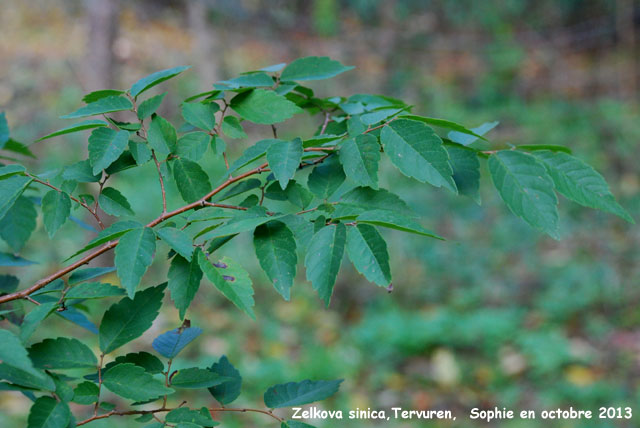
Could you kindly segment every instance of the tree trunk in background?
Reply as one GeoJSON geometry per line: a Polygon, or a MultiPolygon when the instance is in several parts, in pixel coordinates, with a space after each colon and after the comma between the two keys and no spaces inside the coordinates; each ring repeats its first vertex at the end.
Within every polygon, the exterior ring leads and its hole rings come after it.
{"type": "Polygon", "coordinates": [[[118,0],[85,0],[88,40],[86,58],[86,85],[88,90],[108,89],[114,87],[115,61],[113,47],[118,31],[118,0]]]}
{"type": "Polygon", "coordinates": [[[213,29],[208,19],[209,8],[206,0],[190,0],[186,2],[188,26],[193,39],[192,48],[192,57],[195,64],[195,70],[198,75],[200,86],[208,86],[219,80],[218,71],[218,66],[219,58],[223,51],[221,50],[216,50],[217,42],[213,29]]]}

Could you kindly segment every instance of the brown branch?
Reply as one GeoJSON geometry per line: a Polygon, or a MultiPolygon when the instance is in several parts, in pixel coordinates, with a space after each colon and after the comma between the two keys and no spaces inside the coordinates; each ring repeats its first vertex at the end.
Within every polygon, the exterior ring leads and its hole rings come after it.
{"type": "Polygon", "coordinates": [[[165,189],[163,176],[162,173],[160,164],[157,158],[154,150],[152,149],[151,151],[153,159],[157,169],[162,196],[163,209],[162,214],[166,214],[167,210],[167,202],[165,189]]]}
{"type": "Polygon", "coordinates": [[[330,113],[328,112],[323,113],[325,114],[324,122],[323,123],[319,135],[324,134],[328,125],[331,120],[330,119],[330,113]]]}
{"type": "Polygon", "coordinates": [[[277,128],[272,123],[271,127],[273,135],[273,137],[277,139],[278,138],[277,133],[277,128]]]}
{"type": "Polygon", "coordinates": [[[98,368],[98,398],[94,406],[94,417],[96,417],[98,411],[100,399],[100,394],[103,380],[102,377],[102,368],[105,354],[101,352],[98,368]]]}
{"type": "MultiPolygon", "coordinates": [[[[99,226],[104,230],[105,227],[101,220],[95,211],[92,210],[85,202],[80,200],[69,194],[68,193],[69,198],[75,202],[79,204],[89,212],[96,220],[99,226]]],[[[33,181],[46,186],[60,193],[64,193],[61,189],[51,184],[47,181],[43,181],[32,175],[28,173],[24,173],[29,177],[32,178],[33,181]]]]}
{"type": "MultiPolygon", "coordinates": [[[[96,420],[108,418],[112,416],[118,416],[141,415],[150,414],[155,415],[156,413],[169,412],[176,409],[174,408],[168,408],[164,406],[160,408],[149,410],[140,410],[124,411],[120,412],[113,410],[101,415],[95,415],[77,423],[76,426],[80,426],[96,420]]],[[[279,417],[271,411],[267,410],[248,408],[233,408],[217,407],[208,409],[210,413],[223,412],[252,413],[258,413],[263,414],[275,419],[281,423],[285,421],[285,419],[279,417]]]]}

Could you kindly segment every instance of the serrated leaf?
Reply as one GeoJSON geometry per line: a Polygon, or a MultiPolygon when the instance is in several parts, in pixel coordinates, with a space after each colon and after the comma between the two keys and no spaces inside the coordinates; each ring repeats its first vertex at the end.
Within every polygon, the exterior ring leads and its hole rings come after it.
{"type": "Polygon", "coordinates": [[[0,347],[0,361],[2,364],[17,368],[30,373],[36,376],[40,376],[41,374],[34,366],[28,355],[27,351],[18,337],[8,330],[0,329],[0,343],[3,343],[0,347]]]}
{"type": "Polygon", "coordinates": [[[191,262],[178,255],[172,259],[168,275],[168,285],[172,299],[176,307],[179,311],[180,318],[183,319],[187,309],[190,305],[197,291],[198,291],[203,274],[199,266],[197,255],[200,251],[199,247],[196,251],[196,255],[191,262]]]}
{"type": "Polygon", "coordinates": [[[550,151],[537,151],[533,154],[544,164],[554,184],[557,191],[569,199],[581,205],[611,213],[616,215],[631,223],[635,222],[625,209],[617,203],[604,178],[594,169],[579,159],[562,152],[555,153],[550,151]]]}
{"type": "MultiPolygon", "coordinates": [[[[214,114],[218,110],[213,108],[211,103],[184,103],[182,106],[182,115],[186,122],[198,128],[211,131],[215,128],[216,123],[214,114]]],[[[217,107],[217,103],[213,105],[217,107]]]]}
{"type": "Polygon", "coordinates": [[[214,87],[224,90],[233,89],[257,87],[268,87],[273,86],[274,82],[272,77],[263,72],[255,72],[251,73],[247,73],[233,79],[218,82],[214,84],[214,87]]]}
{"type": "MultiPolygon", "coordinates": [[[[155,356],[147,352],[141,351],[143,352],[129,353],[125,355],[118,356],[115,360],[110,362],[103,368],[103,372],[117,365],[121,364],[130,363],[143,368],[148,373],[153,374],[157,374],[164,371],[164,364],[155,356]]],[[[97,383],[100,380],[97,372],[93,374],[84,376],[85,379],[90,380],[97,383]]]]}
{"type": "Polygon", "coordinates": [[[162,382],[156,379],[142,368],[131,363],[119,364],[105,371],[102,375],[103,386],[115,394],[125,398],[137,401],[144,401],[160,397],[174,392],[174,390],[166,387],[162,382]]]}
{"type": "Polygon", "coordinates": [[[116,189],[111,187],[107,187],[103,189],[98,198],[99,204],[102,210],[106,213],[113,216],[129,215],[133,215],[135,214],[125,196],[116,189]]]}
{"type": "Polygon", "coordinates": [[[124,130],[116,131],[110,128],[101,127],[93,130],[90,136],[88,148],[89,152],[89,160],[92,167],[93,174],[98,174],[103,170],[109,167],[113,162],[117,160],[127,147],[129,139],[129,132],[124,130]]]}
{"type": "Polygon", "coordinates": [[[268,148],[273,142],[279,140],[271,139],[265,139],[257,142],[252,146],[248,147],[236,161],[231,165],[229,169],[229,173],[234,172],[250,163],[255,161],[265,155],[268,148]]]}
{"type": "Polygon", "coordinates": [[[272,124],[281,122],[290,118],[294,115],[303,111],[297,105],[272,91],[261,89],[256,89],[238,94],[231,101],[230,106],[235,111],[243,118],[255,123],[262,124],[272,124]]]}
{"type": "Polygon", "coordinates": [[[97,366],[97,359],[91,350],[85,344],[74,338],[59,337],[55,339],[49,338],[33,345],[28,350],[29,356],[35,367],[46,369],[63,369],[86,368],[91,368],[97,366]]]}
{"type": "Polygon", "coordinates": [[[0,363],[0,378],[10,383],[33,389],[49,391],[55,391],[56,386],[51,376],[41,371],[27,371],[4,363],[0,363]]]}
{"type": "Polygon", "coordinates": [[[449,157],[442,145],[442,140],[430,127],[421,122],[405,119],[398,119],[390,123],[382,129],[380,137],[386,153],[397,168],[408,177],[412,177],[422,182],[427,182],[437,187],[443,186],[456,193],[456,187],[452,176],[453,172],[449,161],[449,157]]]}
{"type": "Polygon", "coordinates": [[[173,174],[176,184],[181,195],[184,200],[189,203],[194,202],[208,193],[211,189],[210,181],[208,176],[204,170],[195,162],[185,159],[176,159],[172,162],[173,174]]]}
{"type": "Polygon", "coordinates": [[[238,118],[234,116],[225,116],[223,120],[221,129],[224,134],[233,139],[241,138],[245,138],[248,136],[243,129],[241,124],[238,118]]]}
{"type": "Polygon", "coordinates": [[[182,230],[172,227],[165,227],[157,230],[157,235],[175,251],[187,260],[191,260],[194,249],[192,239],[182,230]]]}
{"type": "Polygon", "coordinates": [[[55,190],[50,190],[42,199],[43,222],[50,238],[54,236],[58,229],[66,222],[70,215],[71,205],[71,201],[68,195],[64,192],[59,192],[55,190]]]}
{"type": "Polygon", "coordinates": [[[24,318],[21,325],[20,338],[23,342],[26,342],[43,320],[51,314],[58,306],[57,302],[47,302],[41,304],[29,312],[24,318]]]}
{"type": "Polygon", "coordinates": [[[345,141],[340,148],[339,154],[346,176],[359,185],[366,186],[378,189],[378,164],[380,160],[380,146],[375,137],[369,134],[363,134],[345,141]]]}
{"type": "Polygon", "coordinates": [[[190,68],[190,66],[181,66],[177,67],[171,68],[156,72],[142,78],[133,84],[129,92],[131,96],[136,97],[143,92],[165,81],[178,75],[184,71],[190,68]]]}
{"type": "Polygon", "coordinates": [[[231,198],[251,190],[261,187],[262,183],[259,179],[250,179],[239,182],[228,190],[224,195],[220,197],[219,201],[223,201],[231,198]]]}
{"type": "Polygon", "coordinates": [[[67,403],[63,401],[58,401],[52,397],[44,396],[36,400],[31,407],[27,423],[27,428],[68,428],[68,425],[72,417],[71,412],[67,403]]]}
{"type": "Polygon", "coordinates": [[[220,404],[227,405],[236,400],[239,396],[241,392],[242,378],[238,371],[229,361],[226,356],[222,356],[217,363],[214,363],[209,370],[219,375],[230,379],[218,385],[209,388],[209,392],[220,404]]]}
{"type": "Polygon", "coordinates": [[[183,389],[192,389],[209,388],[213,386],[218,385],[229,380],[228,378],[219,375],[206,369],[202,369],[193,367],[195,368],[188,368],[179,370],[171,377],[171,386],[183,389]]]}
{"type": "Polygon", "coordinates": [[[115,251],[115,265],[122,285],[127,291],[128,296],[133,298],[136,289],[147,269],[152,263],[156,245],[156,237],[154,231],[147,227],[134,229],[127,232],[121,237],[115,251]]]}
{"type": "Polygon", "coordinates": [[[380,108],[382,109],[375,110],[369,113],[364,114],[360,116],[361,122],[365,125],[371,126],[391,117],[403,111],[405,108],[380,108]]]}
{"type": "Polygon", "coordinates": [[[108,127],[108,123],[101,120],[85,120],[87,121],[82,121],[59,130],[44,136],[34,141],[36,142],[62,135],[100,127],[108,127]]]}
{"type": "Polygon", "coordinates": [[[195,327],[181,327],[166,332],[154,339],[152,346],[157,352],[168,359],[172,359],[178,355],[182,349],[195,339],[202,333],[202,329],[195,327]]]}
{"type": "MultiPolygon", "coordinates": [[[[457,131],[450,131],[447,135],[450,140],[456,143],[460,144],[464,146],[468,146],[478,140],[478,137],[471,134],[457,131]]],[[[499,124],[498,120],[493,122],[487,122],[477,127],[469,129],[474,133],[479,136],[483,136],[499,124]]]]}
{"type": "Polygon", "coordinates": [[[397,212],[386,210],[370,210],[372,211],[367,211],[357,217],[357,222],[390,228],[406,232],[430,237],[442,240],[445,239],[425,228],[415,221],[397,212]]]}
{"type": "Polygon", "coordinates": [[[323,57],[309,56],[311,57],[300,58],[295,60],[284,68],[280,77],[281,81],[301,81],[318,80],[330,78],[354,68],[353,66],[344,66],[339,61],[333,60],[328,57],[323,57]]]}
{"type": "Polygon", "coordinates": [[[147,99],[140,103],[137,109],[137,115],[140,120],[143,120],[148,117],[155,113],[161,104],[164,98],[168,94],[165,91],[164,93],[157,95],[151,97],[147,99]]]}
{"type": "Polygon", "coordinates": [[[284,190],[281,188],[279,183],[275,182],[269,185],[265,190],[265,198],[282,201],[287,201],[301,209],[306,209],[313,200],[314,196],[311,192],[301,185],[293,180],[290,180],[284,190]]]}
{"type": "Polygon", "coordinates": [[[558,239],[558,221],[557,200],[552,179],[548,175],[545,166],[536,160],[533,156],[520,152],[508,150],[510,151],[500,151],[490,156],[488,164],[493,182],[503,200],[514,214],[523,219],[532,226],[558,239]]]}
{"type": "Polygon", "coordinates": [[[322,163],[315,167],[309,176],[307,184],[310,191],[316,195],[319,199],[327,199],[339,188],[346,178],[342,166],[338,160],[338,156],[331,156],[322,163]]]}
{"type": "Polygon", "coordinates": [[[104,89],[100,90],[93,91],[83,96],[82,101],[88,104],[110,96],[115,96],[120,95],[125,93],[121,90],[109,89],[104,89]]]}
{"type": "Polygon", "coordinates": [[[111,272],[116,271],[115,267],[97,267],[93,268],[88,268],[75,270],[70,276],[68,280],[68,285],[74,285],[88,280],[93,279],[111,272]]]}
{"type": "Polygon", "coordinates": [[[89,282],[75,286],[65,293],[65,299],[96,299],[108,297],[121,296],[125,294],[125,290],[109,283],[89,282]]]}
{"type": "Polygon", "coordinates": [[[328,306],[343,257],[346,239],[346,227],[341,223],[335,225],[331,225],[323,227],[315,233],[308,247],[304,263],[307,271],[306,276],[325,303],[328,306]]]}
{"type": "Polygon", "coordinates": [[[290,179],[292,179],[300,164],[303,153],[302,140],[298,138],[291,141],[274,140],[267,150],[266,155],[268,163],[276,179],[280,184],[281,188],[285,189],[290,179]]]}
{"type": "Polygon", "coordinates": [[[0,221],[0,235],[15,252],[19,252],[24,246],[36,227],[37,213],[33,202],[28,197],[20,196],[4,217],[0,221]]]}
{"type": "Polygon", "coordinates": [[[100,181],[102,175],[101,171],[99,174],[93,174],[91,165],[88,159],[87,160],[81,161],[68,166],[64,168],[62,176],[64,180],[74,180],[80,182],[96,182],[100,181]]]}
{"type": "Polygon", "coordinates": [[[467,196],[471,198],[479,204],[480,200],[479,188],[480,182],[480,173],[479,168],[480,166],[476,152],[474,150],[465,148],[460,146],[450,145],[446,145],[445,147],[449,155],[450,161],[453,171],[453,178],[456,184],[459,194],[467,196]]]}
{"type": "Polygon", "coordinates": [[[179,138],[177,144],[176,153],[179,157],[188,159],[194,161],[199,161],[205,154],[213,138],[205,132],[198,131],[196,132],[192,132],[184,135],[179,138]]]}
{"type": "Polygon", "coordinates": [[[157,115],[155,115],[152,119],[147,135],[147,140],[152,149],[159,154],[165,156],[176,150],[177,138],[177,134],[175,129],[171,123],[165,119],[157,115]]]}
{"type": "Polygon", "coordinates": [[[463,134],[471,136],[477,139],[487,140],[484,137],[469,129],[462,125],[455,122],[444,119],[437,118],[425,117],[414,115],[403,115],[402,117],[408,119],[425,123],[429,125],[443,128],[463,134]]]}
{"type": "Polygon", "coordinates": [[[204,253],[198,252],[199,265],[206,276],[223,295],[252,318],[255,319],[255,315],[253,311],[254,304],[252,283],[247,272],[238,264],[226,256],[220,262],[221,265],[226,266],[226,268],[217,268],[209,261],[204,253]]]}
{"type": "Polygon", "coordinates": [[[99,389],[97,385],[93,382],[85,381],[78,384],[74,391],[74,395],[71,401],[78,404],[87,405],[92,404],[98,401],[99,389]]]}
{"type": "Polygon", "coordinates": [[[97,236],[84,247],[65,260],[66,261],[102,244],[115,240],[129,231],[141,228],[143,225],[135,221],[121,221],[115,223],[99,232],[97,236]]]}
{"type": "Polygon", "coordinates": [[[174,424],[186,423],[193,424],[198,427],[206,426],[207,427],[218,425],[211,417],[208,411],[207,411],[206,415],[199,412],[199,411],[190,409],[186,407],[179,407],[168,412],[165,418],[166,422],[174,424]]]}
{"type": "Polygon", "coordinates": [[[358,271],[362,274],[370,281],[385,287],[391,283],[391,272],[389,262],[389,257],[386,243],[375,227],[367,224],[358,224],[357,226],[347,228],[347,238],[346,247],[349,258],[358,271]]]}
{"type": "Polygon", "coordinates": [[[166,285],[164,284],[158,286],[146,289],[136,294],[134,300],[126,297],[110,307],[105,313],[100,325],[99,336],[100,350],[105,353],[109,353],[123,345],[140,336],[152,325],[153,320],[157,317],[159,308],[161,307],[166,285]]]}
{"type": "Polygon", "coordinates": [[[315,381],[309,380],[305,380],[301,382],[293,382],[275,385],[269,388],[264,395],[264,402],[268,408],[279,408],[297,406],[306,404],[326,399],[337,392],[343,379],[326,381],[324,380],[315,381]]]}
{"type": "Polygon", "coordinates": [[[21,175],[12,175],[7,178],[0,180],[0,219],[4,218],[4,217],[31,182],[33,180],[29,177],[21,175]]]}
{"type": "Polygon", "coordinates": [[[227,223],[212,230],[202,235],[201,238],[206,240],[212,238],[240,233],[243,232],[252,231],[257,227],[271,220],[279,219],[278,215],[270,216],[268,215],[263,207],[252,207],[245,211],[241,211],[234,215],[227,223]]]}
{"type": "Polygon", "coordinates": [[[90,103],[67,115],[61,116],[62,119],[69,119],[85,117],[126,110],[130,110],[134,107],[129,99],[122,96],[116,95],[102,98],[90,103]]]}
{"type": "Polygon", "coordinates": [[[290,292],[296,273],[297,262],[296,243],[293,233],[284,223],[277,221],[271,221],[256,228],[254,232],[254,245],[257,257],[262,268],[273,283],[274,287],[283,297],[287,302],[290,298],[290,292]]]}

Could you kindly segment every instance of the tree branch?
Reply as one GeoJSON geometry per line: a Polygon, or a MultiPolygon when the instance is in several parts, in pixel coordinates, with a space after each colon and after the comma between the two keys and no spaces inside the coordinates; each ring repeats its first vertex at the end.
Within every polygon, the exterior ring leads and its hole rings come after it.
{"type": "Polygon", "coordinates": [[[159,181],[161,189],[162,197],[163,208],[162,215],[166,214],[167,210],[167,204],[166,195],[163,176],[162,175],[161,167],[154,150],[153,149],[151,150],[152,156],[158,172],[159,181]]]}

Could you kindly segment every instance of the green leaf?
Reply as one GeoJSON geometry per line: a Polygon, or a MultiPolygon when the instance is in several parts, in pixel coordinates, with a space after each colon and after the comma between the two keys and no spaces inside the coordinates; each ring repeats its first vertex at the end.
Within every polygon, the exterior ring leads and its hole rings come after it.
{"type": "Polygon", "coordinates": [[[344,66],[338,61],[332,60],[328,57],[320,57],[312,56],[310,57],[300,58],[295,60],[287,66],[283,71],[280,78],[281,81],[299,81],[320,80],[330,78],[354,68],[353,66],[344,66]]]}
{"type": "Polygon", "coordinates": [[[6,143],[3,148],[4,150],[8,151],[25,156],[30,157],[35,159],[36,157],[29,148],[24,144],[15,140],[10,138],[6,143]]]}
{"type": "Polygon", "coordinates": [[[192,259],[191,262],[178,255],[172,259],[168,275],[168,287],[170,291],[171,297],[176,307],[179,311],[180,318],[184,319],[186,312],[199,288],[203,274],[200,268],[198,258],[198,253],[202,251],[198,248],[195,255],[192,259]]]}
{"type": "MultiPolygon", "coordinates": [[[[468,133],[456,131],[450,131],[447,135],[450,140],[456,143],[460,144],[464,146],[468,146],[478,140],[479,137],[473,135],[468,133]]],[[[479,136],[484,136],[488,132],[497,126],[499,124],[498,120],[493,122],[487,122],[477,127],[471,129],[472,132],[479,136]]]]}
{"type": "Polygon", "coordinates": [[[43,320],[51,314],[58,306],[57,302],[48,302],[41,304],[29,312],[25,317],[21,325],[20,337],[23,342],[26,342],[43,320]]]}
{"type": "Polygon", "coordinates": [[[125,294],[125,291],[121,288],[108,283],[88,282],[75,286],[65,293],[65,299],[95,299],[108,297],[121,296],[125,294]]]}
{"type": "Polygon", "coordinates": [[[193,367],[195,368],[188,368],[177,371],[171,379],[171,386],[183,389],[193,389],[208,388],[225,382],[230,379],[219,375],[206,369],[202,369],[193,367]]]}
{"type": "Polygon", "coordinates": [[[107,187],[103,189],[98,198],[99,204],[102,210],[106,213],[113,216],[130,215],[135,214],[125,196],[116,189],[111,187],[107,187]]]}
{"type": "Polygon", "coordinates": [[[63,337],[59,337],[55,339],[49,338],[42,341],[31,346],[28,351],[31,359],[35,367],[46,369],[63,369],[86,368],[92,368],[97,366],[97,360],[91,349],[77,339],[63,337]]]}
{"type": "Polygon", "coordinates": [[[284,384],[278,384],[271,387],[264,393],[264,402],[268,408],[279,408],[297,406],[306,404],[326,399],[337,392],[343,379],[326,381],[322,380],[318,381],[305,380],[301,382],[292,382],[284,384]]]}
{"type": "Polygon", "coordinates": [[[359,185],[371,187],[378,190],[378,164],[380,160],[380,146],[375,137],[369,134],[363,134],[345,141],[340,148],[339,155],[346,176],[359,185]]]}
{"type": "Polygon", "coordinates": [[[63,170],[62,178],[65,180],[74,180],[80,182],[96,182],[100,181],[102,174],[93,174],[91,165],[88,159],[87,160],[81,161],[68,166],[63,170]]]}
{"type": "Polygon", "coordinates": [[[167,413],[165,418],[166,422],[174,424],[179,423],[191,423],[199,427],[203,426],[210,427],[218,425],[211,417],[208,411],[204,414],[203,414],[196,410],[192,410],[186,407],[179,407],[167,413]]]}
{"type": "Polygon", "coordinates": [[[20,196],[4,217],[0,221],[0,235],[15,252],[19,252],[22,249],[36,227],[37,213],[33,202],[28,197],[20,196]]]}
{"type": "Polygon", "coordinates": [[[108,389],[115,394],[125,398],[137,401],[145,401],[169,394],[173,393],[174,390],[166,387],[161,381],[156,379],[142,368],[131,363],[119,364],[105,371],[102,375],[103,385],[108,389]]]}
{"type": "Polygon", "coordinates": [[[181,158],[185,158],[194,161],[199,161],[205,154],[213,138],[205,132],[198,131],[186,134],[179,138],[177,143],[176,154],[181,158]]]}
{"type": "Polygon", "coordinates": [[[129,139],[129,131],[116,131],[110,128],[101,127],[93,130],[89,138],[89,160],[92,167],[93,174],[98,174],[103,170],[110,166],[113,162],[117,160],[127,147],[129,139]]]}
{"type": "Polygon", "coordinates": [[[0,343],[3,343],[0,347],[0,360],[2,364],[17,368],[30,373],[36,376],[41,376],[41,372],[37,371],[28,355],[27,351],[23,346],[20,339],[8,330],[0,329],[0,343]]]}
{"type": "Polygon", "coordinates": [[[53,237],[58,229],[66,222],[70,215],[71,205],[71,201],[67,193],[63,192],[59,192],[55,190],[50,190],[42,199],[43,224],[48,233],[49,237],[53,237]]]}
{"type": "Polygon", "coordinates": [[[168,359],[172,359],[178,355],[182,349],[199,336],[202,332],[201,328],[193,327],[181,327],[166,332],[157,337],[152,343],[152,347],[160,354],[168,359]]]}
{"type": "Polygon", "coordinates": [[[214,87],[224,90],[257,87],[268,87],[273,86],[274,82],[272,77],[263,72],[256,72],[252,73],[244,74],[236,78],[215,83],[214,87]]]}
{"type": "Polygon", "coordinates": [[[358,224],[357,226],[347,228],[347,239],[346,246],[348,255],[356,269],[370,281],[385,287],[391,283],[391,272],[389,262],[389,257],[386,243],[375,227],[367,224],[358,224]]]}
{"type": "Polygon", "coordinates": [[[573,153],[570,148],[564,146],[549,144],[532,144],[530,145],[524,144],[522,145],[518,145],[516,149],[521,150],[533,152],[542,150],[546,151],[559,152],[563,152],[569,154],[573,153]]]}
{"type": "Polygon", "coordinates": [[[342,166],[338,160],[338,156],[331,156],[321,164],[315,167],[309,176],[307,185],[310,191],[316,195],[319,199],[327,199],[338,189],[345,179],[345,174],[342,166]]]}
{"type": "Polygon", "coordinates": [[[357,217],[357,222],[390,228],[406,232],[407,232],[443,240],[445,239],[431,231],[423,227],[418,223],[411,219],[399,213],[388,210],[374,210],[370,211],[367,211],[357,217]]]}
{"type": "Polygon", "coordinates": [[[63,119],[69,119],[85,117],[126,110],[130,110],[134,107],[129,99],[125,97],[115,95],[117,96],[110,96],[99,99],[86,105],[71,113],[60,117],[63,119]]]}
{"type": "Polygon", "coordinates": [[[230,166],[229,173],[231,173],[264,156],[268,148],[273,142],[279,140],[269,139],[259,141],[252,146],[248,147],[236,161],[230,166]]]}
{"type": "Polygon", "coordinates": [[[268,186],[265,191],[265,198],[282,201],[287,201],[296,206],[302,209],[307,208],[314,198],[313,194],[303,186],[291,179],[284,190],[281,188],[279,183],[275,182],[268,186]]]}
{"type": "Polygon", "coordinates": [[[76,132],[84,130],[91,129],[99,127],[108,127],[108,123],[101,120],[85,120],[87,121],[82,121],[59,130],[44,136],[34,141],[36,142],[51,138],[58,136],[76,132]]]}
{"type": "Polygon", "coordinates": [[[147,352],[130,353],[122,356],[118,356],[113,362],[107,364],[105,368],[109,368],[118,364],[131,363],[143,368],[147,372],[151,374],[157,374],[164,371],[164,364],[155,356],[147,352]]]}
{"type": "Polygon", "coordinates": [[[346,227],[341,222],[340,224],[323,227],[315,233],[309,245],[305,259],[305,266],[307,270],[306,276],[325,303],[328,306],[343,257],[346,238],[346,227]]]}
{"type": "Polygon", "coordinates": [[[31,182],[33,180],[29,177],[21,175],[12,175],[7,178],[0,180],[0,219],[4,218],[4,217],[31,182]]]}
{"type": "Polygon", "coordinates": [[[89,405],[94,403],[98,401],[99,392],[99,388],[94,382],[84,381],[77,385],[77,386],[74,390],[74,395],[72,399],[73,402],[83,405],[89,405]]]}
{"type": "Polygon", "coordinates": [[[9,164],[11,165],[0,166],[0,179],[3,179],[17,174],[21,175],[25,175],[26,169],[24,166],[17,164],[9,164]]]}
{"type": "Polygon", "coordinates": [[[153,320],[157,317],[159,308],[161,307],[166,285],[163,284],[158,286],[146,289],[136,294],[133,300],[127,297],[112,306],[106,311],[100,324],[99,337],[100,348],[102,352],[109,353],[127,343],[142,335],[147,329],[151,327],[153,320]]]}
{"type": "Polygon", "coordinates": [[[9,141],[10,137],[10,132],[5,112],[1,112],[0,115],[0,148],[3,148],[5,144],[9,141]]]}
{"type": "Polygon", "coordinates": [[[165,119],[157,115],[155,115],[152,119],[147,135],[147,140],[152,149],[161,155],[166,156],[175,151],[177,142],[177,134],[175,129],[171,123],[165,119]]]}
{"type": "Polygon", "coordinates": [[[47,374],[41,371],[27,371],[1,362],[0,367],[0,379],[4,379],[10,383],[33,389],[51,391],[55,390],[56,386],[52,378],[47,374]]]}
{"type": "Polygon", "coordinates": [[[139,80],[133,84],[129,92],[131,96],[136,97],[143,92],[161,83],[178,75],[184,71],[190,68],[190,66],[180,66],[178,67],[162,70],[151,74],[139,80]]]}
{"type": "Polygon", "coordinates": [[[546,151],[535,151],[534,156],[543,163],[555,185],[556,190],[569,199],[581,205],[611,213],[616,215],[631,223],[635,222],[625,209],[617,203],[604,178],[590,166],[582,161],[566,153],[546,151]]]}
{"type": "Polygon", "coordinates": [[[391,117],[403,111],[405,108],[382,108],[366,114],[363,114],[360,118],[361,122],[365,125],[371,126],[391,117]]]}
{"type": "Polygon", "coordinates": [[[514,214],[523,219],[532,226],[558,239],[558,221],[557,200],[552,179],[548,175],[545,166],[538,162],[535,157],[521,152],[510,151],[500,151],[490,156],[488,163],[491,176],[495,186],[503,200],[514,214]]]}
{"type": "Polygon", "coordinates": [[[292,232],[284,223],[277,221],[271,221],[256,228],[254,232],[254,243],[256,254],[262,268],[272,282],[275,288],[283,297],[287,302],[290,298],[290,292],[296,273],[297,261],[296,244],[294,236],[292,232]]]}
{"type": "Polygon", "coordinates": [[[259,179],[249,179],[240,182],[234,186],[229,189],[224,195],[220,197],[219,201],[223,201],[231,198],[251,190],[261,187],[262,183],[259,179]]]}
{"type": "Polygon", "coordinates": [[[401,117],[408,119],[425,123],[430,125],[447,129],[474,137],[477,139],[487,140],[485,138],[471,130],[455,122],[443,119],[437,118],[424,117],[415,115],[404,115],[401,117]]]}
{"type": "Polygon", "coordinates": [[[245,138],[248,136],[243,129],[241,124],[238,118],[234,116],[225,116],[223,120],[221,129],[224,134],[233,139],[241,138],[245,138]]]}
{"type": "Polygon", "coordinates": [[[179,191],[184,201],[190,203],[196,201],[207,194],[211,189],[210,181],[208,176],[204,170],[195,162],[185,159],[175,159],[172,163],[174,178],[179,191]]]}
{"type": "Polygon", "coordinates": [[[479,161],[475,151],[464,147],[453,145],[446,145],[445,147],[448,153],[453,171],[453,178],[456,184],[459,194],[467,196],[471,198],[479,204],[480,200],[479,188],[480,182],[479,161]]]}
{"type": "Polygon", "coordinates": [[[386,153],[397,168],[408,177],[412,177],[422,182],[428,182],[436,187],[444,186],[455,193],[456,187],[452,176],[453,172],[449,161],[449,157],[442,145],[442,140],[431,128],[423,123],[413,120],[399,119],[390,123],[382,129],[380,137],[386,153]]]}
{"type": "Polygon", "coordinates": [[[269,90],[258,89],[240,93],[231,100],[231,108],[237,112],[241,117],[255,123],[262,124],[272,124],[281,122],[290,118],[295,114],[303,112],[297,105],[283,97],[269,90]]]}
{"type": "Polygon", "coordinates": [[[2,252],[0,255],[0,266],[25,266],[35,264],[37,263],[12,254],[2,252]]]}
{"type": "Polygon", "coordinates": [[[266,214],[266,210],[262,207],[254,207],[244,211],[239,212],[224,225],[216,228],[202,236],[203,239],[208,239],[221,236],[230,235],[253,230],[260,225],[278,218],[278,216],[270,216],[266,214]]]}
{"type": "Polygon", "coordinates": [[[97,236],[84,247],[65,260],[66,261],[74,257],[100,245],[116,239],[131,230],[141,228],[141,224],[135,221],[119,221],[99,232],[97,236]]]}
{"type": "Polygon", "coordinates": [[[293,141],[276,140],[267,148],[266,156],[268,163],[275,177],[279,182],[282,189],[286,188],[289,181],[294,175],[300,164],[303,153],[302,140],[296,137],[293,141]]]}
{"type": "Polygon", "coordinates": [[[182,230],[172,227],[165,227],[157,230],[157,235],[171,247],[175,251],[187,260],[191,260],[194,249],[192,239],[182,230]]]}
{"type": "Polygon", "coordinates": [[[143,120],[148,117],[155,113],[161,104],[163,100],[167,94],[165,91],[164,93],[151,97],[147,99],[140,103],[137,110],[137,115],[140,120],[143,120]]]}
{"type": "Polygon", "coordinates": [[[72,417],[71,412],[67,403],[63,401],[58,401],[52,397],[44,396],[37,399],[33,404],[30,411],[27,424],[27,428],[67,428],[72,417]]]}
{"type": "Polygon", "coordinates": [[[147,269],[152,263],[156,245],[156,237],[154,232],[151,228],[145,227],[144,228],[134,229],[127,232],[121,237],[115,251],[115,265],[122,285],[127,291],[130,298],[133,298],[136,289],[147,269]]]}
{"type": "MultiPolygon", "coordinates": [[[[182,103],[182,115],[186,122],[198,128],[211,131],[215,128],[216,122],[214,114],[218,110],[213,108],[211,103],[182,103]]],[[[217,104],[212,104],[217,107],[217,104]]]]}
{"type": "MultiPolygon", "coordinates": [[[[78,284],[85,281],[99,277],[112,272],[116,270],[115,267],[96,267],[94,268],[88,268],[75,270],[70,276],[68,280],[68,285],[73,285],[78,284]]],[[[113,224],[110,228],[114,226],[113,224]]]]}
{"type": "Polygon", "coordinates": [[[209,388],[209,391],[216,400],[223,405],[227,405],[236,400],[239,396],[241,392],[242,378],[238,371],[229,361],[226,356],[223,355],[218,362],[213,364],[209,370],[219,375],[230,379],[218,385],[209,388]]]}
{"type": "Polygon", "coordinates": [[[115,96],[120,95],[125,93],[121,90],[109,89],[105,89],[103,90],[99,90],[91,92],[85,95],[82,99],[83,102],[88,103],[92,103],[101,99],[111,96],[115,96]]]}
{"type": "Polygon", "coordinates": [[[199,265],[206,276],[223,295],[252,318],[256,319],[252,307],[254,306],[252,282],[247,272],[238,264],[226,256],[219,263],[220,266],[226,266],[226,268],[220,268],[216,267],[209,261],[204,253],[198,252],[199,265]]]}
{"type": "Polygon", "coordinates": [[[281,423],[281,428],[315,428],[314,426],[298,421],[293,420],[289,420],[281,423]]]}

